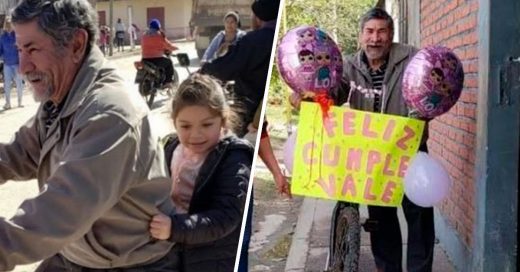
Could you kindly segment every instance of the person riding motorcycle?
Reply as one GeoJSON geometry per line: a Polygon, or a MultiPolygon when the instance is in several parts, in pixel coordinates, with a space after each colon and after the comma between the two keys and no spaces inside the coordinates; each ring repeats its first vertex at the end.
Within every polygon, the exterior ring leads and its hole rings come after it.
{"type": "Polygon", "coordinates": [[[171,43],[166,37],[163,31],[161,31],[161,25],[159,19],[152,19],[149,24],[149,30],[141,37],[142,61],[143,61],[152,63],[159,67],[163,68],[165,72],[165,79],[162,85],[166,88],[173,88],[173,79],[174,69],[172,60],[167,56],[165,56],[165,53],[170,53],[178,48],[171,43]]]}

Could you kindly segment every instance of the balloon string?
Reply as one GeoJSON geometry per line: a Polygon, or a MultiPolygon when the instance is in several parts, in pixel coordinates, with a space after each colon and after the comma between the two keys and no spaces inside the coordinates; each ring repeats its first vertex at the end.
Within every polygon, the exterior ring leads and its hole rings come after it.
{"type": "Polygon", "coordinates": [[[353,93],[355,89],[353,90],[354,89],[350,89],[349,92],[347,100],[347,105],[350,105],[352,96],[352,92],[353,93]]]}
{"type": "MultiPolygon", "coordinates": [[[[311,149],[311,155],[310,159],[311,163],[310,164],[309,175],[307,183],[305,186],[308,189],[310,189],[310,187],[313,181],[312,182],[312,177],[314,165],[312,162],[312,160],[314,156],[314,145],[311,149]]],[[[312,126],[312,143],[314,144],[315,141],[316,125],[312,126]]],[[[317,115],[318,111],[315,111],[314,116],[314,120],[316,120],[317,115]]],[[[312,123],[315,124],[315,122],[312,123]]]]}

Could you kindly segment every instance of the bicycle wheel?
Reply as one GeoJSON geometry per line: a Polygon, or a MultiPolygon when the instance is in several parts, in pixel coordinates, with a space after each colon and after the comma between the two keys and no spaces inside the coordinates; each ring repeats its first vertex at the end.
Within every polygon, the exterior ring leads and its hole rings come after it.
{"type": "Polygon", "coordinates": [[[358,267],[360,251],[360,239],[361,225],[359,221],[359,212],[357,207],[347,206],[342,208],[338,216],[336,226],[334,244],[334,253],[332,257],[333,264],[332,271],[337,272],[358,272],[358,267]]]}

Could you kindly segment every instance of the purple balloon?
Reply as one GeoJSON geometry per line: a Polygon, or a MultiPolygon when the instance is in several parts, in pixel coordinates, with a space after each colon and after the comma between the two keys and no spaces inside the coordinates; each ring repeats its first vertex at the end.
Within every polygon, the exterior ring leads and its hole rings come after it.
{"type": "Polygon", "coordinates": [[[290,172],[291,174],[293,169],[294,155],[294,150],[296,142],[297,134],[295,130],[288,138],[285,143],[283,147],[283,158],[286,169],[290,172]]]}
{"type": "Polygon", "coordinates": [[[341,53],[336,43],[332,40],[330,36],[320,29],[312,26],[302,26],[289,30],[283,37],[278,47],[277,62],[278,68],[282,77],[292,90],[298,93],[307,92],[307,91],[314,92],[328,90],[339,85],[341,79],[343,68],[343,63],[341,53]]]}
{"type": "Polygon", "coordinates": [[[431,119],[436,117],[450,110],[456,103],[460,95],[463,88],[464,74],[462,63],[454,53],[448,48],[441,46],[430,46],[419,51],[411,60],[404,72],[402,89],[405,102],[411,109],[416,111],[420,117],[431,119]]]}

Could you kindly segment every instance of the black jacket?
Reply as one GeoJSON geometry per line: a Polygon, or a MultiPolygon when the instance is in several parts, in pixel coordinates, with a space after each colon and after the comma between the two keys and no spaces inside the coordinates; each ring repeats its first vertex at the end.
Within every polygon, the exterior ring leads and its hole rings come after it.
{"type": "MultiPolygon", "coordinates": [[[[195,186],[189,209],[188,214],[173,214],[172,219],[172,230],[170,240],[177,243],[174,249],[179,252],[183,272],[190,272],[233,271],[239,238],[253,155],[253,147],[247,142],[232,135],[223,139],[218,144],[209,154],[201,167],[195,186]]],[[[172,158],[173,150],[179,145],[178,137],[172,136],[167,141],[165,147],[165,154],[169,169],[172,158]]]]}
{"type": "Polygon", "coordinates": [[[235,80],[234,94],[243,113],[241,118],[242,124],[240,131],[237,131],[237,135],[241,137],[247,133],[247,125],[253,120],[254,114],[264,95],[275,31],[276,22],[270,22],[262,28],[249,32],[244,36],[233,46],[229,50],[227,54],[222,57],[216,59],[212,62],[204,65],[201,70],[202,73],[209,74],[221,80],[226,81],[235,80]]]}

